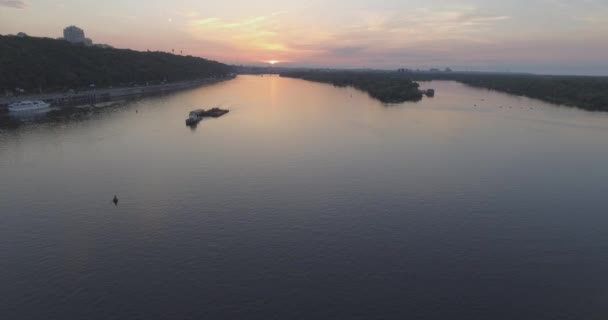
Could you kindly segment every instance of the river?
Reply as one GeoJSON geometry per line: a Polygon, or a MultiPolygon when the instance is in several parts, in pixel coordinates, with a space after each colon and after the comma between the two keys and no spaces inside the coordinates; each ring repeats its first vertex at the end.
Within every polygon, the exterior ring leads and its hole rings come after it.
{"type": "Polygon", "coordinates": [[[384,105],[357,90],[273,76],[239,76],[235,80],[98,110],[29,121],[17,127],[0,129],[0,319],[605,319],[608,315],[608,196],[608,114],[588,112],[449,82],[422,83],[422,88],[435,88],[437,95],[412,104],[384,105]],[[193,130],[183,123],[190,110],[218,105],[232,111],[222,118],[203,121],[193,130]],[[115,194],[119,200],[117,207],[111,201],[115,194]]]}

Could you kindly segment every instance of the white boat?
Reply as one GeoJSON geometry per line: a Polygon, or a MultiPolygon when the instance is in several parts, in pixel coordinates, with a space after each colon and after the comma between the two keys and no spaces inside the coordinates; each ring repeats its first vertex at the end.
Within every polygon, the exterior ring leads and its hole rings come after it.
{"type": "Polygon", "coordinates": [[[22,102],[18,102],[10,104],[9,104],[8,108],[10,112],[35,112],[48,110],[50,106],[50,104],[42,101],[20,101],[22,102]]]}

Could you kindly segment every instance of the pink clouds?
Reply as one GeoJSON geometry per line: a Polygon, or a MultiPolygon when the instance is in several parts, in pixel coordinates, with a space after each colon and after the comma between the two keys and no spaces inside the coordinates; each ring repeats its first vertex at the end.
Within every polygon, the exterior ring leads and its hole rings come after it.
{"type": "Polygon", "coordinates": [[[25,8],[27,5],[25,1],[21,0],[0,0],[0,7],[5,7],[21,9],[25,8]]]}

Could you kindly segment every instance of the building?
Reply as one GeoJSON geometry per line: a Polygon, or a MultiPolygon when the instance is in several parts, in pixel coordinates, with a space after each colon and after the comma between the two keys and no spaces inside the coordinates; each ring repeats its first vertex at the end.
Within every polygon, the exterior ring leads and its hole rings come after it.
{"type": "Polygon", "coordinates": [[[83,30],[75,26],[69,26],[64,29],[64,39],[69,42],[74,43],[85,43],[86,37],[85,39],[85,34],[83,30]]]}
{"type": "Polygon", "coordinates": [[[63,33],[65,37],[59,38],[56,40],[64,40],[74,44],[81,44],[87,47],[111,48],[111,46],[104,44],[95,44],[92,39],[85,37],[85,31],[75,26],[70,26],[65,28],[63,33]]]}

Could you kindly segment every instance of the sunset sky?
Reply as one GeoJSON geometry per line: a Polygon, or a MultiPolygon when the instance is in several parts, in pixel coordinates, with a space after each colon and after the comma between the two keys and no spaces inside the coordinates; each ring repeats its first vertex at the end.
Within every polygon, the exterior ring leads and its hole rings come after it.
{"type": "Polygon", "coordinates": [[[333,67],[410,68],[449,67],[460,70],[497,71],[525,71],[541,73],[594,74],[608,75],[608,0],[515,0],[503,1],[481,0],[362,0],[340,1],[295,0],[217,1],[183,0],[107,0],[103,1],[73,0],[0,0],[0,34],[23,32],[36,36],[61,37],[64,26],[77,25],[96,43],[106,43],[116,47],[143,50],[179,51],[228,63],[251,64],[279,61],[279,65],[333,67]]]}

